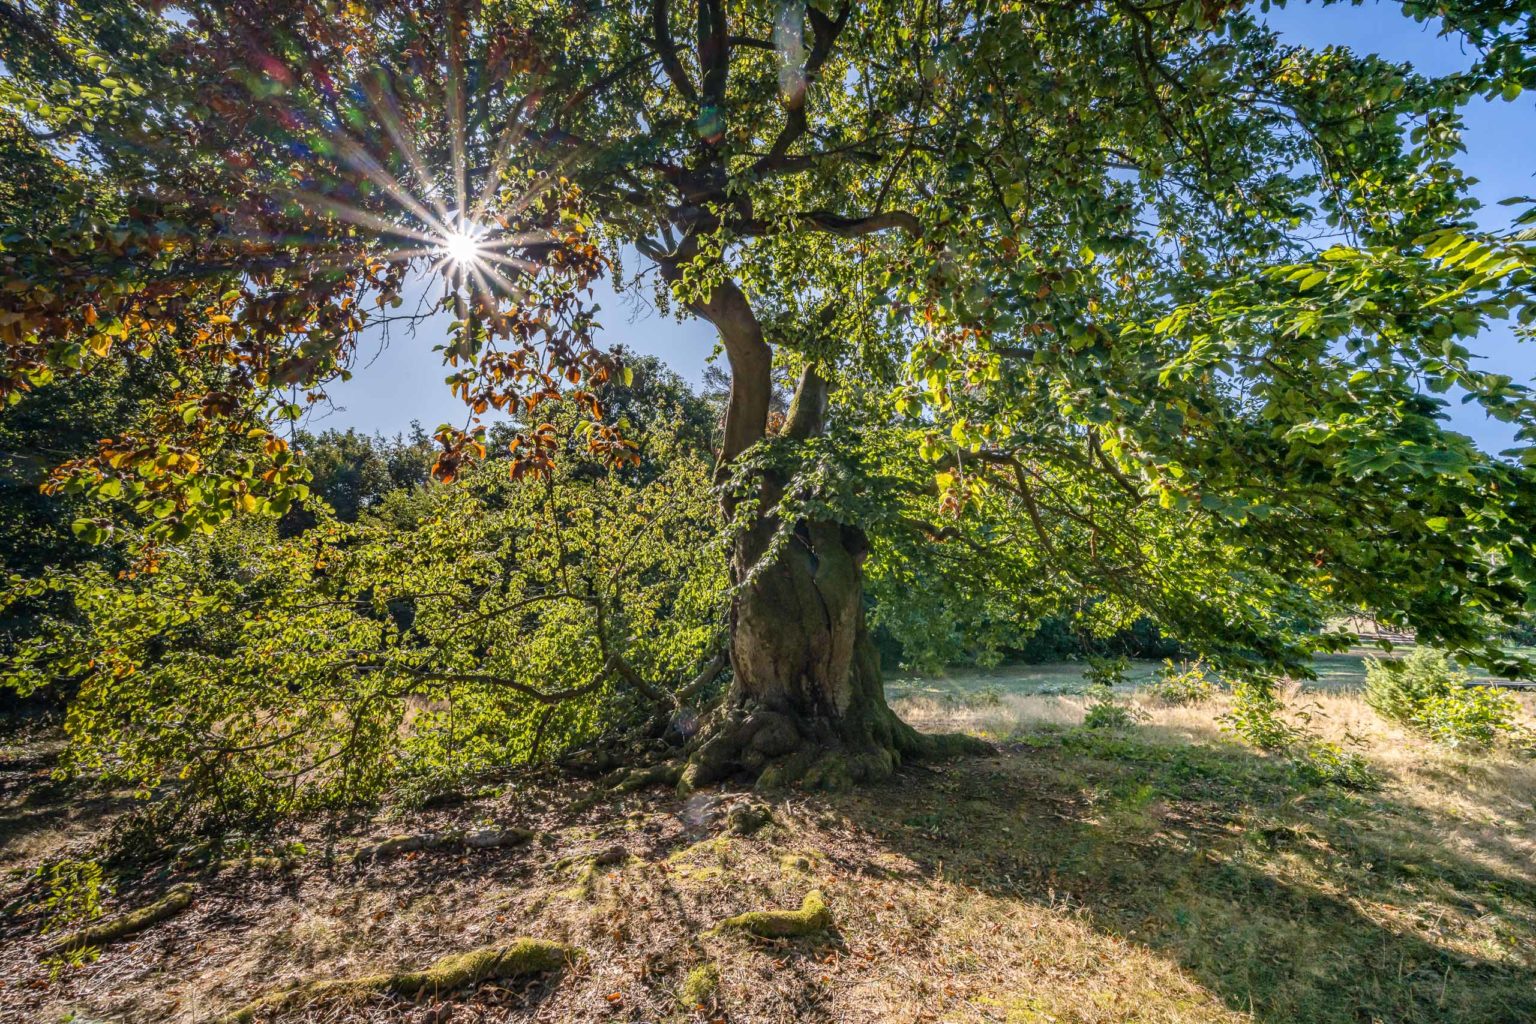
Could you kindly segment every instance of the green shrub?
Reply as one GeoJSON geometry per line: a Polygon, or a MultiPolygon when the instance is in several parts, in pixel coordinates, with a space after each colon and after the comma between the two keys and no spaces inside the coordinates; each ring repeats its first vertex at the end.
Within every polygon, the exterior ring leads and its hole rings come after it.
{"type": "Polygon", "coordinates": [[[1219,687],[1207,674],[1202,658],[1181,667],[1170,659],[1165,659],[1164,664],[1158,675],[1146,689],[1147,695],[1156,703],[1172,706],[1187,706],[1205,703],[1217,694],[1219,687]]]}
{"type": "Polygon", "coordinates": [[[1233,708],[1221,719],[1229,730],[1259,749],[1268,752],[1282,751],[1298,743],[1303,735],[1302,731],[1284,721],[1280,716],[1281,703],[1269,686],[1247,681],[1235,685],[1233,708]]]}
{"type": "Polygon", "coordinates": [[[1385,719],[1413,726],[1415,717],[1431,699],[1448,697],[1466,686],[1470,677],[1456,669],[1442,651],[1424,648],[1416,650],[1401,661],[1385,661],[1373,658],[1367,659],[1364,694],[1367,704],[1385,719]]]}
{"type": "Polygon", "coordinates": [[[1451,748],[1484,749],[1503,739],[1526,741],[1531,732],[1521,724],[1521,706],[1513,695],[1493,688],[1468,686],[1471,677],[1456,668],[1443,652],[1420,648],[1401,661],[1370,660],[1366,666],[1365,701],[1383,717],[1419,732],[1434,742],[1451,748]]]}
{"type": "Polygon", "coordinates": [[[1125,729],[1134,726],[1137,720],[1135,710],[1108,697],[1104,697],[1096,700],[1087,707],[1083,725],[1093,729],[1125,729]]]}
{"type": "MultiPolygon", "coordinates": [[[[1235,700],[1231,711],[1222,716],[1224,727],[1261,750],[1286,757],[1297,780],[1310,785],[1334,785],[1351,789],[1373,789],[1379,786],[1379,780],[1368,761],[1357,753],[1345,750],[1337,744],[1314,738],[1304,729],[1285,721],[1281,715],[1283,705],[1270,686],[1257,682],[1240,682],[1233,689],[1235,700]]],[[[1310,721],[1311,714],[1304,709],[1300,714],[1304,722],[1310,721]]]]}
{"type": "Polygon", "coordinates": [[[1130,664],[1128,659],[1122,656],[1108,657],[1091,656],[1082,674],[1089,685],[1086,691],[1090,697],[1083,724],[1090,729],[1125,729],[1134,726],[1140,716],[1137,710],[1117,700],[1112,687],[1125,684],[1130,664]]]}
{"type": "Polygon", "coordinates": [[[1305,782],[1314,785],[1333,785],[1349,789],[1363,790],[1379,788],[1379,779],[1367,760],[1358,753],[1345,750],[1337,744],[1320,740],[1309,740],[1291,748],[1290,757],[1293,772],[1305,782]]]}

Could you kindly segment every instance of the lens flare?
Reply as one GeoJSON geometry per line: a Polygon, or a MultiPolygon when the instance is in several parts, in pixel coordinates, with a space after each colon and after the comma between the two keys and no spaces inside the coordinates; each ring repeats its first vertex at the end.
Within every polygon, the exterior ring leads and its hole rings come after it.
{"type": "Polygon", "coordinates": [[[483,253],[476,233],[460,228],[447,235],[441,246],[442,255],[458,267],[472,266],[480,261],[483,253]]]}

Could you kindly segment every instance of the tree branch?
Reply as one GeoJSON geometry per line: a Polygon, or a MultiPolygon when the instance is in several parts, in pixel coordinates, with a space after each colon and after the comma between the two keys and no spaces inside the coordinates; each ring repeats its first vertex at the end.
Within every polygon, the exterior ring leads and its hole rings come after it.
{"type": "Polygon", "coordinates": [[[679,91],[689,102],[697,102],[697,96],[694,87],[680,61],[671,34],[667,0],[652,0],[651,13],[655,47],[665,73],[679,91]]]}

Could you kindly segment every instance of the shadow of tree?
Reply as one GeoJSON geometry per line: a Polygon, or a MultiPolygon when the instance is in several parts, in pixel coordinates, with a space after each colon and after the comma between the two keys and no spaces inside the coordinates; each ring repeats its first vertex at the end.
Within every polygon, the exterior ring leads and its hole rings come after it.
{"type": "Polygon", "coordinates": [[[854,794],[840,801],[846,813],[895,851],[952,881],[1001,897],[1073,909],[1100,931],[1127,939],[1176,962],[1229,1007],[1266,1022],[1479,1022],[1511,1024],[1536,1020],[1536,887],[1517,847],[1494,841],[1475,859],[1455,854],[1444,836],[1453,823],[1384,795],[1301,788],[1284,765],[1233,746],[1149,743],[1133,737],[1077,729],[1041,733],[995,758],[908,769],[902,785],[854,794]]]}

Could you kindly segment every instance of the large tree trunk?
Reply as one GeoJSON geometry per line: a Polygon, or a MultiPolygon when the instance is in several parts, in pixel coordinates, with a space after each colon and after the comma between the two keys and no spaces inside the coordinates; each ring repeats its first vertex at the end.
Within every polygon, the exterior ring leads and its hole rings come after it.
{"type": "MultiPolygon", "coordinates": [[[[681,785],[686,789],[730,777],[755,779],[765,787],[799,783],[810,787],[835,788],[886,777],[905,759],[988,748],[972,737],[921,735],[899,719],[885,702],[878,657],[865,624],[862,567],[867,545],[861,530],[841,524],[811,521],[796,523],[784,544],[784,524],[772,515],[786,482],[773,472],[762,472],[750,480],[735,480],[728,492],[751,494],[753,502],[727,498],[726,514],[734,519],[750,507],[755,518],[737,533],[732,554],[732,582],[738,586],[731,618],[732,687],[723,705],[693,743],[681,785]]],[[[691,308],[717,327],[733,372],[718,471],[723,478],[742,471],[735,464],[741,454],[767,435],[773,357],[750,303],[729,278],[691,308]]],[[[827,382],[807,367],[780,435],[802,440],[823,434],[828,404],[827,382]]],[[[679,266],[697,250],[687,238],[674,255],[660,261],[664,275],[676,281],[679,266]]]]}
{"type": "MultiPolygon", "coordinates": [[[[878,655],[865,624],[862,565],[868,548],[863,532],[853,527],[832,522],[802,521],[787,529],[769,513],[783,495],[784,480],[769,472],[755,481],[757,518],[737,535],[732,556],[732,578],[738,586],[731,622],[732,687],[721,712],[692,753],[683,781],[689,788],[727,777],[754,778],[765,788],[797,783],[813,788],[838,788],[888,777],[904,759],[986,747],[969,737],[923,736],[899,719],[885,702],[878,655]]],[[[783,430],[785,436],[804,438],[820,434],[827,400],[825,381],[807,369],[783,430]]]]}

